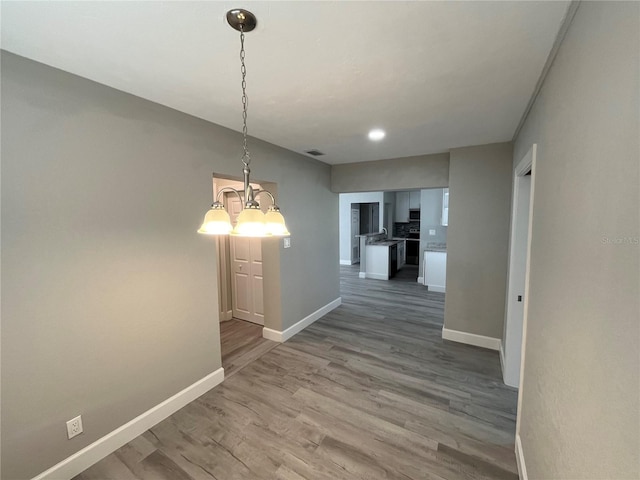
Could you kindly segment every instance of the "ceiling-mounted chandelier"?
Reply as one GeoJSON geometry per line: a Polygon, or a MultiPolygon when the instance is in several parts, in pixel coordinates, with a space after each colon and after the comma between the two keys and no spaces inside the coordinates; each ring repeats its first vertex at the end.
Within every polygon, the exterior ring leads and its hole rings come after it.
{"type": "Polygon", "coordinates": [[[256,27],[257,23],[256,17],[249,11],[242,9],[234,9],[227,12],[226,18],[229,25],[240,32],[240,54],[242,82],[243,127],[243,154],[242,159],[243,167],[244,189],[242,193],[228,186],[219,190],[210,209],[205,216],[202,226],[198,229],[198,233],[213,235],[232,235],[250,237],[285,236],[290,235],[282,215],[273,195],[265,189],[254,192],[249,180],[250,172],[249,164],[251,160],[247,144],[247,111],[246,74],[244,40],[245,32],[250,32],[256,27]],[[243,209],[238,216],[236,226],[232,227],[229,215],[224,206],[220,201],[220,196],[225,192],[234,192],[243,204],[243,209]],[[256,197],[261,194],[266,194],[270,198],[271,203],[266,214],[262,212],[261,207],[256,197]]]}

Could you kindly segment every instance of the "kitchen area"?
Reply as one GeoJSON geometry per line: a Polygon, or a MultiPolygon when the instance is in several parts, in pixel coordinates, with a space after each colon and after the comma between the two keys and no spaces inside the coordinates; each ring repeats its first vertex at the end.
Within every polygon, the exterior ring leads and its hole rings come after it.
{"type": "Polygon", "coordinates": [[[408,277],[427,287],[429,291],[446,292],[446,232],[448,224],[449,192],[447,188],[430,189],[387,192],[371,192],[340,195],[340,264],[345,265],[359,265],[359,278],[368,278],[389,281],[401,272],[404,279],[408,277]]]}

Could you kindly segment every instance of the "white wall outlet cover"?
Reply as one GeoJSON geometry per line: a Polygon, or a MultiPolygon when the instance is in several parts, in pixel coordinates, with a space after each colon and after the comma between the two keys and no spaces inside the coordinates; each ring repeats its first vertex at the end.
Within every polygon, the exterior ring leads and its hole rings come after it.
{"type": "Polygon", "coordinates": [[[434,229],[429,229],[429,235],[431,236],[435,236],[436,234],[436,230],[434,229]]]}
{"type": "Polygon", "coordinates": [[[291,244],[291,240],[290,237],[285,237],[283,240],[284,249],[285,248],[290,248],[291,244]]]}
{"type": "Polygon", "coordinates": [[[83,431],[82,420],[81,416],[78,416],[66,422],[67,429],[68,439],[70,439],[82,433],[83,431]]]}

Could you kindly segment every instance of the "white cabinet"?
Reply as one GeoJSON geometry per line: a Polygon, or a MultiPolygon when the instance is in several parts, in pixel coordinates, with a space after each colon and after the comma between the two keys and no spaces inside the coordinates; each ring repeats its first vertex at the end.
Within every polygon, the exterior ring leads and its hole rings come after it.
{"type": "Polygon", "coordinates": [[[406,247],[404,240],[391,245],[388,243],[366,245],[365,250],[365,269],[360,271],[360,278],[367,278],[381,280],[388,280],[395,275],[398,269],[405,264],[406,247]],[[390,263],[393,258],[392,250],[397,255],[395,264],[390,263]]]}
{"type": "Polygon", "coordinates": [[[381,280],[389,280],[389,247],[381,245],[366,245],[366,278],[369,278],[381,280]]]}
{"type": "Polygon", "coordinates": [[[409,218],[410,192],[396,192],[396,199],[395,222],[408,222],[409,218]]]}
{"type": "Polygon", "coordinates": [[[444,226],[448,226],[449,206],[449,189],[444,187],[443,191],[442,212],[441,221],[441,225],[444,226]]]}
{"type": "Polygon", "coordinates": [[[425,251],[424,256],[424,283],[430,291],[440,292],[444,293],[446,284],[446,252],[425,251]]]}
{"type": "Polygon", "coordinates": [[[418,190],[409,192],[410,193],[410,197],[409,208],[412,209],[419,209],[421,206],[421,192],[418,190]]]}

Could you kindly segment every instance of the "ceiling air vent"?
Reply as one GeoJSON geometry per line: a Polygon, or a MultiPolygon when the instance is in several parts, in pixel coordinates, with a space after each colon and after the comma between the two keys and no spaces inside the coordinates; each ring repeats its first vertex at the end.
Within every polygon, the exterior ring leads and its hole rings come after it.
{"type": "Polygon", "coordinates": [[[304,152],[306,153],[313,156],[322,156],[326,154],[316,149],[312,149],[304,152]]]}

